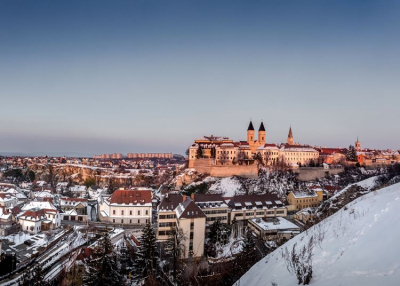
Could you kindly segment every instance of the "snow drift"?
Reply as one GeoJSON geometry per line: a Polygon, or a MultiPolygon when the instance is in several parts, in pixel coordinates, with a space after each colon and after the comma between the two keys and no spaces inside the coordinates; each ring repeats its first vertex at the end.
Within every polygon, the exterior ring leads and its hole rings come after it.
{"type": "Polygon", "coordinates": [[[274,285],[281,286],[298,284],[298,280],[294,272],[290,273],[286,257],[288,252],[292,251],[295,244],[298,251],[304,247],[308,247],[311,239],[313,243],[312,252],[312,276],[310,285],[399,285],[400,277],[400,229],[399,225],[400,217],[400,183],[365,195],[348,204],[336,213],[291,240],[264,258],[251,268],[235,285],[274,285]]]}

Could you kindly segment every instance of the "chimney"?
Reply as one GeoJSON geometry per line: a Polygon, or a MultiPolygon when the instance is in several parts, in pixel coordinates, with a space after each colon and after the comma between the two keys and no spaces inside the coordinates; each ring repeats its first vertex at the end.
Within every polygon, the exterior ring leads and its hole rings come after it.
{"type": "Polygon", "coordinates": [[[187,198],[187,196],[185,195],[183,195],[183,202],[185,202],[187,198]]]}
{"type": "Polygon", "coordinates": [[[191,200],[194,201],[194,193],[192,193],[191,196],[191,200]]]}

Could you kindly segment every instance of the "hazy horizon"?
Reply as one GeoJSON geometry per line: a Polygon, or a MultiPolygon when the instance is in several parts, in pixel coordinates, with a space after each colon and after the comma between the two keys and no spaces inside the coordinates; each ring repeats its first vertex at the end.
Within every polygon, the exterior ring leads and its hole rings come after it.
{"type": "Polygon", "coordinates": [[[256,130],[263,119],[269,144],[285,142],[291,124],[295,141],[314,146],[347,147],[359,137],[363,147],[375,149],[400,149],[399,105],[400,75],[400,3],[396,1],[184,1],[74,1],[7,1],[0,1],[0,153],[49,154],[78,154],[89,156],[105,153],[169,152],[183,154],[194,139],[206,135],[226,136],[236,141],[245,140],[250,117],[256,130]]]}

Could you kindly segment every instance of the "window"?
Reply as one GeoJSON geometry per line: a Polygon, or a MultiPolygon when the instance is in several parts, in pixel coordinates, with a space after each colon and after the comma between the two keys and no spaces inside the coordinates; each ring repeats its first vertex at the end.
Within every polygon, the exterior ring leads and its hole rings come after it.
{"type": "Polygon", "coordinates": [[[122,210],[121,213],[121,215],[124,215],[124,210],[122,210]]]}
{"type": "Polygon", "coordinates": [[[121,218],[121,224],[125,223],[124,222],[123,218],[122,220],[121,218]]]}
{"type": "Polygon", "coordinates": [[[115,219],[113,219],[113,223],[115,223],[115,219]]]}
{"type": "Polygon", "coordinates": [[[148,210],[146,210],[145,214],[148,215],[148,210]]]}
{"type": "Polygon", "coordinates": [[[140,209],[138,212],[138,216],[140,216],[140,209]]]}
{"type": "Polygon", "coordinates": [[[132,211],[130,211],[130,215],[132,215],[132,211]]]}
{"type": "Polygon", "coordinates": [[[140,219],[139,218],[137,223],[140,223],[140,219]]]}
{"type": "Polygon", "coordinates": [[[190,227],[191,230],[194,229],[194,222],[191,222],[190,227]]]}
{"type": "Polygon", "coordinates": [[[115,209],[114,211],[113,209],[113,215],[117,214],[116,213],[115,209]]]}

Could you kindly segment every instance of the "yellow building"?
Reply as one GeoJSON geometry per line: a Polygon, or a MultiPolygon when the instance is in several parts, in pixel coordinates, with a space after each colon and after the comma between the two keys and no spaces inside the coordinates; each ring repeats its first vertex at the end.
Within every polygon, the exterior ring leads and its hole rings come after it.
{"type": "Polygon", "coordinates": [[[323,200],[323,190],[321,189],[317,189],[315,190],[305,191],[299,192],[301,191],[291,191],[287,197],[287,201],[290,205],[294,205],[296,210],[300,210],[306,208],[319,206],[323,200]]]}

